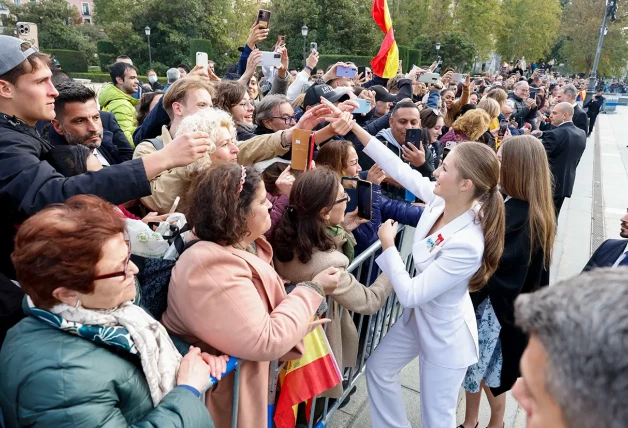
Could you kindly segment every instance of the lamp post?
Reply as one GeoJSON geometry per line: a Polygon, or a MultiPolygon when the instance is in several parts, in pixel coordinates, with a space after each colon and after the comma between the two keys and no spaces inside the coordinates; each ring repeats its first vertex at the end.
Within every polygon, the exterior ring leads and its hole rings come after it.
{"type": "Polygon", "coordinates": [[[610,15],[613,22],[614,20],[615,13],[617,9],[617,0],[607,0],[604,10],[604,14],[602,26],[600,28],[600,33],[595,57],[594,62],[590,76],[586,95],[585,99],[585,103],[591,99],[596,88],[596,74],[603,43],[604,37],[608,31],[607,24],[607,19],[610,15]]]}
{"type": "Polygon", "coordinates": [[[149,67],[152,68],[152,60],[151,47],[150,40],[151,28],[148,26],[146,26],[144,30],[147,37],[148,45],[149,63],[149,67]]]}
{"type": "Polygon", "coordinates": [[[303,46],[303,66],[304,68],[306,64],[307,54],[306,43],[308,32],[308,27],[304,24],[301,29],[301,31],[303,38],[304,45],[303,46]]]}

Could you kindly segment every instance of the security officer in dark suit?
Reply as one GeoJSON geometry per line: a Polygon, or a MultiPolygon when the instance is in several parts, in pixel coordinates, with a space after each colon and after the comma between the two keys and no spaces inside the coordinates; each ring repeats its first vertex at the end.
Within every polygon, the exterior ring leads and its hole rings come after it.
{"type": "Polygon", "coordinates": [[[596,119],[605,101],[603,94],[604,91],[603,88],[597,90],[595,96],[591,98],[588,102],[584,104],[583,108],[588,108],[587,112],[586,112],[589,118],[589,123],[588,136],[590,136],[596,122],[596,119]]]}
{"type": "MultiPolygon", "coordinates": [[[[610,239],[605,241],[600,245],[582,271],[586,272],[599,267],[615,267],[624,266],[628,267],[628,239],[610,239]]],[[[620,236],[623,238],[628,238],[628,209],[627,212],[621,219],[621,225],[620,236]]]]}
{"type": "Polygon", "coordinates": [[[555,184],[553,197],[557,219],[565,197],[571,197],[575,180],[577,166],[586,147],[586,132],[576,127],[572,121],[574,109],[569,102],[561,102],[555,106],[550,115],[551,123],[556,127],[548,132],[534,131],[533,135],[539,137],[545,147],[555,184]]]}

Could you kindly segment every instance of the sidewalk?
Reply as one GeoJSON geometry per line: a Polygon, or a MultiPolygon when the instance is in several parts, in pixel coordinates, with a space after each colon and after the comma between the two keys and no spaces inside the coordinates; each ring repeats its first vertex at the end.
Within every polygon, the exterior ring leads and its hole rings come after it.
{"type": "MultiPolygon", "coordinates": [[[[619,219],[626,211],[628,204],[628,140],[628,107],[618,106],[616,115],[599,115],[595,131],[587,141],[587,147],[578,166],[574,191],[571,198],[565,200],[559,219],[553,259],[550,271],[551,283],[572,277],[580,273],[592,253],[592,226],[593,222],[595,145],[596,141],[600,144],[600,157],[601,180],[597,184],[601,186],[603,206],[603,239],[619,238],[619,219]]],[[[327,426],[335,428],[366,428],[371,426],[365,380],[363,375],[357,384],[357,390],[346,407],[338,411],[327,426]]],[[[420,427],[420,394],[417,358],[400,372],[405,404],[411,425],[416,428],[420,427]]],[[[508,392],[505,422],[505,428],[525,428],[525,413],[508,392]]],[[[491,416],[487,400],[483,395],[480,416],[479,427],[486,427],[491,416]]],[[[464,421],[464,392],[460,391],[457,423],[464,421]]]]}

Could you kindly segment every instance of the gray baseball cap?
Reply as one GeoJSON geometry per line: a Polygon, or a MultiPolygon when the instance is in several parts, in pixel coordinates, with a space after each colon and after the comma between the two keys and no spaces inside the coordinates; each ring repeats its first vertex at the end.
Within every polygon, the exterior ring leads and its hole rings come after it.
{"type": "Polygon", "coordinates": [[[18,66],[32,54],[38,52],[38,49],[32,45],[27,49],[23,51],[21,47],[23,43],[30,43],[11,36],[0,35],[0,75],[3,75],[18,66]]]}

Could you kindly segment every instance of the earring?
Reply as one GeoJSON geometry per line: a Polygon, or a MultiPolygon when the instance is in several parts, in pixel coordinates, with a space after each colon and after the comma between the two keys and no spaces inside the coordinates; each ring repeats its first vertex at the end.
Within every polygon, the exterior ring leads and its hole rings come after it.
{"type": "Polygon", "coordinates": [[[81,306],[81,302],[80,299],[76,301],[74,308],[77,309],[81,306]]]}

